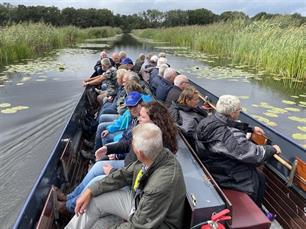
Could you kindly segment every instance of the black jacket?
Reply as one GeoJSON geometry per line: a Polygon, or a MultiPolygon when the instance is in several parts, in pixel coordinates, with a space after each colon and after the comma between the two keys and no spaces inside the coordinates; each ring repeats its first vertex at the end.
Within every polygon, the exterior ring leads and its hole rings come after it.
{"type": "Polygon", "coordinates": [[[246,138],[246,133],[241,128],[241,123],[236,126],[235,122],[231,121],[225,116],[219,113],[216,113],[201,121],[197,129],[197,138],[204,144],[207,149],[203,162],[212,174],[221,187],[232,188],[249,194],[250,195],[254,193],[259,181],[256,166],[268,159],[275,153],[275,149],[271,146],[267,146],[257,145],[253,143],[246,138]]]}
{"type": "Polygon", "coordinates": [[[169,107],[172,103],[172,101],[177,102],[178,99],[182,91],[180,88],[174,85],[170,90],[168,93],[168,94],[165,101],[167,106],[169,107]]]}
{"type": "Polygon", "coordinates": [[[168,93],[170,90],[174,85],[172,83],[165,79],[161,77],[157,88],[156,89],[155,95],[157,100],[161,101],[165,101],[167,97],[168,93]]]}
{"type": "Polygon", "coordinates": [[[205,110],[198,108],[194,108],[182,105],[175,102],[172,102],[171,106],[169,107],[169,111],[172,117],[184,135],[186,137],[189,139],[193,139],[194,134],[197,126],[202,119],[208,116],[205,110]]]}

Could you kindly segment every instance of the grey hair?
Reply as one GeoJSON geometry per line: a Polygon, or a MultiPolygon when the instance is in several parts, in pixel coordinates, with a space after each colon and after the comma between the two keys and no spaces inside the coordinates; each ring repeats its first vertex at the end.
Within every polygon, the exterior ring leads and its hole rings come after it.
{"type": "Polygon", "coordinates": [[[127,57],[127,53],[124,51],[120,51],[119,54],[120,58],[122,59],[127,57]]]}
{"type": "Polygon", "coordinates": [[[216,105],[216,111],[222,114],[227,115],[227,116],[236,111],[239,109],[240,105],[240,101],[238,97],[237,96],[229,95],[223,95],[221,96],[220,96],[218,101],[216,105]]]}
{"type": "Polygon", "coordinates": [[[161,67],[160,66],[167,63],[167,59],[163,57],[159,58],[158,57],[157,66],[157,67],[161,67]]]}
{"type": "Polygon", "coordinates": [[[164,52],[160,52],[158,56],[161,58],[161,57],[166,58],[166,53],[164,52]]]}
{"type": "Polygon", "coordinates": [[[138,58],[142,61],[146,60],[145,59],[145,54],[144,53],[140,53],[138,58]]]}
{"type": "Polygon", "coordinates": [[[110,58],[104,58],[101,60],[101,64],[104,65],[110,66],[111,64],[110,60],[108,59],[110,58]]]}
{"type": "Polygon", "coordinates": [[[175,69],[171,68],[167,68],[164,73],[163,77],[167,80],[171,82],[173,82],[175,77],[177,76],[177,73],[175,69]]]}
{"type": "Polygon", "coordinates": [[[150,58],[150,62],[156,63],[158,59],[159,58],[155,55],[154,55],[150,58]]]}
{"type": "Polygon", "coordinates": [[[140,84],[140,78],[137,73],[136,73],[132,71],[127,71],[128,77],[128,81],[133,81],[131,80],[138,82],[136,83],[140,84]]]}
{"type": "Polygon", "coordinates": [[[174,80],[174,85],[178,87],[180,87],[183,82],[189,81],[187,76],[185,75],[177,75],[174,80]]]}
{"type": "Polygon", "coordinates": [[[166,64],[161,64],[163,65],[159,66],[159,75],[163,77],[164,73],[167,68],[168,68],[170,67],[166,64]]]}
{"type": "Polygon", "coordinates": [[[162,133],[159,127],[156,125],[152,123],[143,123],[145,124],[140,124],[135,127],[132,132],[133,137],[132,142],[134,148],[139,151],[142,151],[146,157],[152,160],[154,160],[158,154],[162,151],[163,147],[162,133]]]}

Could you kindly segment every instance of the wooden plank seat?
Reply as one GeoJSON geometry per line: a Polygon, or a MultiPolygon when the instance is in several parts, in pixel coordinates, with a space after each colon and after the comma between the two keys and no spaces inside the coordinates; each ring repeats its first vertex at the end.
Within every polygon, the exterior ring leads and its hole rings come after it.
{"type": "Polygon", "coordinates": [[[55,189],[52,187],[51,187],[44,205],[43,209],[36,227],[36,229],[42,229],[57,228],[56,224],[55,223],[55,219],[58,219],[57,200],[57,195],[55,189]]]}
{"type": "Polygon", "coordinates": [[[73,169],[74,171],[75,163],[75,157],[73,153],[71,152],[70,141],[69,139],[64,139],[64,148],[62,153],[60,159],[62,165],[64,177],[66,182],[71,182],[72,174],[73,169]]]}
{"type": "Polygon", "coordinates": [[[228,189],[222,189],[225,194],[232,204],[232,221],[231,225],[227,225],[232,229],[242,229],[246,228],[251,229],[266,229],[270,228],[271,223],[269,220],[261,210],[246,193],[228,189]]]}

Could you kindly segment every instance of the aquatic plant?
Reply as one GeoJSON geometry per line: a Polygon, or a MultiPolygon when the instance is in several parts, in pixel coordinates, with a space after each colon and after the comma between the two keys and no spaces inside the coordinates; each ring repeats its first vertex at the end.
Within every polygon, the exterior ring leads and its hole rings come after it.
{"type": "Polygon", "coordinates": [[[43,55],[46,52],[54,49],[73,46],[76,42],[80,42],[88,38],[98,38],[114,36],[122,31],[119,28],[101,27],[82,29],[73,26],[61,27],[56,27],[42,23],[25,23],[21,24],[18,24],[1,28],[0,41],[0,65],[6,65],[14,61],[43,55]]]}
{"type": "Polygon", "coordinates": [[[299,25],[287,23],[285,27],[283,21],[274,20],[258,21],[241,21],[223,22],[202,26],[193,26],[166,28],[136,30],[132,32],[137,36],[162,41],[170,42],[171,45],[189,47],[190,49],[216,55],[221,58],[228,59],[234,65],[246,65],[250,67],[254,67],[258,70],[258,74],[271,73],[271,77],[278,79],[294,79],[302,82],[306,80],[306,59],[305,38],[306,24],[299,25]]]}

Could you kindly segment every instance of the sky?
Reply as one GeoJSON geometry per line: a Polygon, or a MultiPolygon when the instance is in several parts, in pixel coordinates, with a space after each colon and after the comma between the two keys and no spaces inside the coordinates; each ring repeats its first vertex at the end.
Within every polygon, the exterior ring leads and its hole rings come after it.
{"type": "Polygon", "coordinates": [[[161,11],[166,11],[174,9],[180,9],[185,10],[190,9],[205,8],[210,10],[216,14],[220,14],[225,11],[242,11],[251,17],[260,12],[275,13],[286,14],[299,13],[304,16],[306,16],[306,0],[58,0],[54,1],[38,0],[6,0],[4,1],[0,1],[2,3],[6,2],[15,5],[34,5],[55,6],[61,9],[66,7],[83,8],[95,8],[99,9],[106,8],[112,11],[116,14],[129,14],[141,12],[148,9],[157,9],[161,11]]]}

